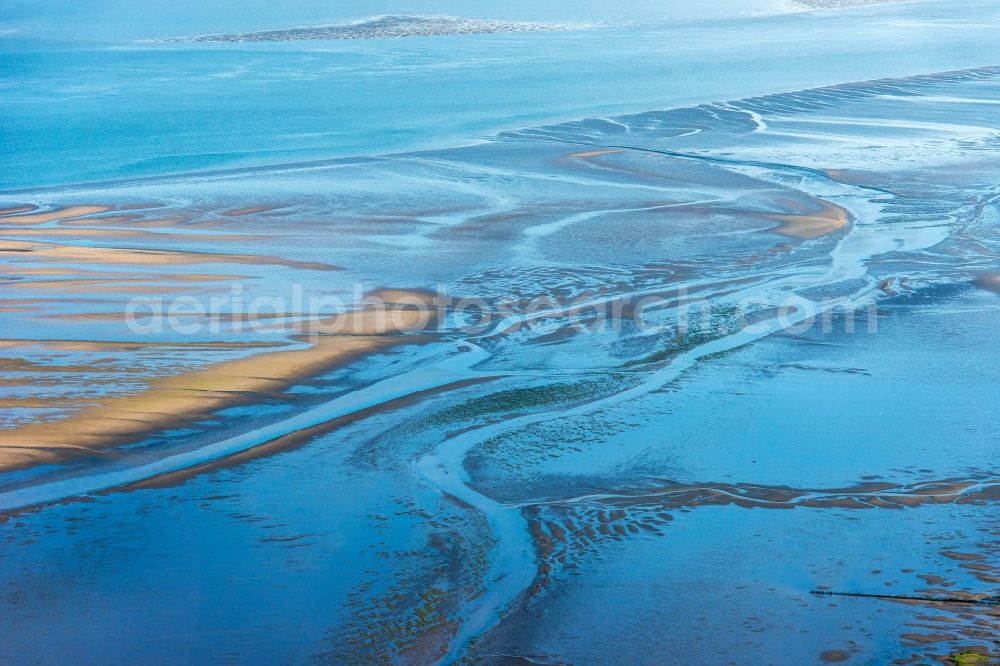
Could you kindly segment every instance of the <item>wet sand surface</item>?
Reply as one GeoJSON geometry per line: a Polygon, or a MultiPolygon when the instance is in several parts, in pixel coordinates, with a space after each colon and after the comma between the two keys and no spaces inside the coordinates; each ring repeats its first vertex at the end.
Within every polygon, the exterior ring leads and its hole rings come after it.
{"type": "Polygon", "coordinates": [[[728,663],[954,663],[957,659],[998,658],[1000,573],[995,407],[1000,396],[998,266],[998,120],[991,107],[963,99],[1000,97],[1000,69],[870,82],[610,119],[594,119],[510,132],[480,146],[288,169],[0,197],[0,411],[0,631],[0,659],[51,662],[70,652],[86,663],[171,659],[233,662],[728,663]]]}

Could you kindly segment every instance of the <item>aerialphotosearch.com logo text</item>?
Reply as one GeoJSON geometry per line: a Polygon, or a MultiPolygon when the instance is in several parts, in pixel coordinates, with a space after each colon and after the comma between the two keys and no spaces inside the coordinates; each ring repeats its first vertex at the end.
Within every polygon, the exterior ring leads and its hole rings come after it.
{"type": "Polygon", "coordinates": [[[654,292],[621,295],[582,293],[568,300],[545,296],[528,298],[514,295],[454,296],[442,285],[436,291],[371,289],[360,283],[340,294],[308,292],[301,284],[290,285],[287,295],[261,294],[251,296],[242,284],[233,284],[227,293],[206,296],[184,295],[175,297],[137,296],[128,302],[125,315],[128,328],[137,335],[168,333],[193,336],[226,332],[248,332],[264,334],[379,335],[424,331],[449,332],[472,336],[514,333],[527,327],[569,328],[577,332],[606,332],[644,334],[672,331],[724,332],[783,330],[787,332],[805,332],[819,325],[821,332],[877,332],[877,309],[873,300],[856,302],[846,298],[816,301],[795,294],[783,295],[779,301],[758,295],[736,300],[692,296],[685,286],[659,288],[654,292]]]}

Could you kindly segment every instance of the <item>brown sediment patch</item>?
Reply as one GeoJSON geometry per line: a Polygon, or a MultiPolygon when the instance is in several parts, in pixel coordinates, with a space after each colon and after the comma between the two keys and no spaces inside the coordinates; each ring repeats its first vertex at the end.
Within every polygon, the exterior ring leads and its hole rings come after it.
{"type": "MultiPolygon", "coordinates": [[[[46,377],[45,373],[33,374],[25,373],[23,377],[13,379],[5,378],[0,378],[0,386],[8,388],[26,388],[34,390],[40,387],[53,387],[62,391],[71,383],[67,377],[53,376],[46,377]]],[[[106,373],[102,376],[95,373],[78,375],[75,379],[85,378],[87,387],[116,384],[120,385],[122,380],[121,372],[116,373],[106,373]]]]}
{"type": "Polygon", "coordinates": [[[76,226],[99,225],[116,225],[128,223],[143,219],[139,215],[116,215],[114,216],[105,216],[97,218],[74,218],[66,220],[59,220],[61,225],[76,226]]]}
{"type": "Polygon", "coordinates": [[[583,159],[596,157],[605,155],[621,153],[625,151],[622,149],[600,149],[588,151],[578,152],[568,155],[568,157],[575,158],[581,158],[583,159]]]}
{"type": "Polygon", "coordinates": [[[844,169],[828,169],[824,170],[824,174],[830,179],[838,183],[855,186],[870,187],[876,187],[888,192],[892,192],[891,183],[890,179],[883,174],[875,172],[856,169],[844,169]]]}
{"type": "Polygon", "coordinates": [[[994,273],[990,272],[980,274],[975,281],[976,286],[1000,295],[1000,273],[994,273]]]}
{"type": "Polygon", "coordinates": [[[0,372],[20,372],[74,374],[85,373],[118,372],[125,368],[115,368],[110,366],[84,365],[76,364],[64,365],[40,363],[29,359],[13,358],[0,358],[0,372]]]}
{"type": "Polygon", "coordinates": [[[838,663],[846,661],[850,658],[850,654],[848,652],[841,650],[828,650],[821,653],[820,658],[823,663],[838,663]]]}
{"type": "Polygon", "coordinates": [[[378,301],[391,304],[414,305],[430,306],[434,303],[435,293],[429,290],[417,289],[403,289],[379,288],[365,293],[365,299],[371,301],[378,301]]]}
{"type": "Polygon", "coordinates": [[[161,208],[165,207],[163,203],[149,202],[143,203],[135,203],[123,204],[116,207],[117,210],[127,211],[136,210],[144,210],[161,208]]]}
{"type": "Polygon", "coordinates": [[[917,495],[952,495],[964,492],[965,490],[978,484],[977,482],[969,480],[959,481],[950,481],[945,481],[928,483],[914,489],[913,493],[917,495]]]}
{"type": "MultiPolygon", "coordinates": [[[[0,314],[15,313],[24,313],[41,312],[42,308],[37,305],[22,305],[3,303],[0,306],[0,314]]],[[[15,301],[24,300],[35,300],[33,299],[10,299],[15,301]]]]}
{"type": "Polygon", "coordinates": [[[922,579],[928,584],[943,587],[950,587],[954,586],[954,582],[940,576],[931,574],[924,574],[916,576],[922,579]]]}
{"type": "Polygon", "coordinates": [[[23,266],[19,264],[0,264],[0,270],[5,275],[30,276],[41,276],[45,277],[56,276],[66,276],[70,275],[83,277],[106,278],[122,277],[133,278],[135,274],[126,274],[107,271],[99,271],[75,267],[63,266],[54,267],[48,266],[23,266]]]}
{"type": "Polygon", "coordinates": [[[933,616],[921,614],[916,616],[916,619],[925,622],[936,622],[957,623],[961,621],[953,617],[942,615],[935,615],[933,616]]]}
{"type": "MultiPolygon", "coordinates": [[[[213,228],[225,225],[225,220],[213,220],[191,221],[194,215],[176,216],[161,218],[148,218],[138,215],[118,215],[87,218],[76,218],[68,220],[58,220],[59,226],[64,227],[113,227],[126,226],[130,228],[136,227],[147,228],[155,228],[172,227],[188,229],[193,228],[213,228]]],[[[163,237],[165,234],[156,234],[163,237]]]]}
{"type": "MultiPolygon", "coordinates": [[[[177,241],[192,240],[192,234],[175,234],[163,232],[155,232],[138,229],[105,228],[96,226],[84,228],[6,228],[2,230],[3,236],[16,237],[47,238],[51,237],[68,238],[138,238],[177,241]]],[[[244,242],[266,240],[270,236],[242,234],[198,234],[195,238],[200,241],[239,241],[244,242]]]]}
{"type": "Polygon", "coordinates": [[[396,313],[397,327],[383,334],[341,335],[311,335],[310,346],[303,349],[277,351],[219,363],[201,369],[172,376],[151,379],[143,392],[108,398],[96,405],[84,408],[63,420],[42,424],[29,424],[0,432],[0,469],[11,469],[60,460],[64,453],[77,453],[79,449],[95,450],[137,441],[162,431],[195,423],[224,408],[253,402],[261,397],[280,395],[297,382],[315,376],[360,357],[407,341],[413,343],[427,338],[402,337],[398,334],[419,330],[427,324],[421,311],[404,309],[396,313]]]}
{"type": "MultiPolygon", "coordinates": [[[[10,288],[34,290],[50,290],[62,293],[135,293],[143,294],[154,293],[172,293],[177,291],[177,286],[164,284],[129,284],[125,282],[135,282],[126,278],[122,280],[106,280],[88,279],[15,281],[4,285],[10,288]]],[[[165,276],[156,282],[171,282],[171,280],[165,276]]]]}
{"type": "Polygon", "coordinates": [[[95,205],[77,205],[56,209],[48,212],[12,215],[8,214],[0,218],[0,224],[39,224],[47,222],[87,216],[102,213],[112,210],[111,206],[95,205]]]}
{"type": "Polygon", "coordinates": [[[44,260],[92,264],[183,265],[213,263],[231,263],[257,265],[270,264],[312,270],[335,271],[341,268],[326,263],[297,261],[264,255],[254,255],[142,249],[65,245],[25,241],[0,241],[0,258],[13,259],[44,260]]]}
{"type": "MultiPolygon", "coordinates": [[[[780,222],[779,226],[766,230],[773,233],[802,240],[812,240],[835,232],[846,226],[850,220],[850,216],[846,209],[826,201],[816,200],[819,209],[813,212],[806,212],[786,214],[767,213],[760,216],[766,219],[780,222]]],[[[802,208],[796,202],[784,201],[792,208],[802,208]]]]}
{"type": "Polygon", "coordinates": [[[183,224],[183,229],[211,229],[225,227],[231,224],[231,220],[224,218],[214,218],[212,219],[205,219],[194,221],[188,221],[183,224]]]}
{"type": "Polygon", "coordinates": [[[57,409],[66,406],[63,401],[48,399],[24,397],[6,397],[0,399],[0,408],[19,409],[57,409]]]}
{"type": "Polygon", "coordinates": [[[186,227],[186,218],[172,217],[174,218],[161,218],[149,219],[141,218],[130,223],[129,227],[154,228],[177,227],[186,227]]]}
{"type": "Polygon", "coordinates": [[[942,555],[950,559],[961,561],[970,561],[977,562],[986,560],[986,557],[978,554],[962,553],[951,551],[941,551],[942,555]]]}
{"type": "Polygon", "coordinates": [[[68,220],[59,220],[59,225],[76,227],[87,226],[117,226],[122,225],[130,227],[156,228],[163,227],[184,227],[186,222],[191,217],[146,218],[139,215],[119,215],[117,216],[106,216],[94,218],[76,218],[68,220]]]}
{"type": "MultiPolygon", "coordinates": [[[[322,321],[318,315],[290,312],[271,312],[251,313],[243,312],[197,313],[178,315],[185,322],[207,322],[231,324],[259,323],[267,321],[274,322],[291,319],[296,320],[287,324],[280,324],[276,330],[286,330],[291,326],[293,332],[299,332],[303,327],[307,327],[309,321],[322,321]]],[[[144,321],[159,313],[151,310],[131,312],[126,309],[121,311],[62,313],[42,314],[37,316],[38,319],[73,321],[144,321]]],[[[257,332],[264,332],[259,327],[257,332]]]]}
{"type": "Polygon", "coordinates": [[[950,634],[925,634],[908,633],[900,635],[900,638],[908,642],[920,645],[925,645],[939,643],[956,641],[960,637],[950,634]]]}
{"type": "MultiPolygon", "coordinates": [[[[924,505],[943,504],[977,504],[1000,501],[1000,478],[988,478],[977,482],[951,479],[903,485],[880,482],[864,482],[848,488],[807,489],[739,483],[697,484],[664,483],[658,487],[637,489],[633,492],[598,494],[590,492],[582,498],[540,503],[527,508],[529,520],[538,521],[533,529],[545,537],[539,550],[540,576],[548,576],[555,563],[573,562],[574,552],[595,552],[596,541],[606,539],[617,540],[634,535],[661,534],[660,528],[672,520],[671,512],[685,512],[701,506],[735,506],[743,508],[792,510],[797,508],[870,510],[881,509],[903,510],[924,505]],[[568,526],[558,537],[547,527],[558,522],[568,526]]],[[[964,597],[962,592],[944,589],[927,592],[950,597],[964,597]]],[[[970,593],[967,598],[973,602],[978,598],[970,593]]],[[[960,556],[972,559],[983,559],[978,556],[960,556]]]]}
{"type": "Polygon", "coordinates": [[[0,348],[41,347],[46,349],[66,351],[128,352],[156,348],[233,350],[244,349],[262,349],[288,346],[288,342],[238,342],[206,341],[170,342],[166,341],[130,342],[75,340],[42,340],[7,338],[0,340],[0,348]]]}
{"type": "Polygon", "coordinates": [[[37,210],[38,207],[33,205],[23,205],[17,206],[4,208],[0,208],[0,216],[5,216],[20,213],[31,212],[29,211],[37,210]]]}
{"type": "Polygon", "coordinates": [[[943,663],[947,664],[1000,663],[996,661],[996,630],[1000,623],[1000,599],[972,592],[937,589],[916,591],[916,595],[887,595],[860,593],[836,592],[823,589],[812,591],[816,595],[880,600],[911,607],[915,610],[915,621],[907,624],[912,630],[900,637],[904,644],[919,651],[911,659],[899,660],[893,663],[943,663]]]}
{"type": "Polygon", "coordinates": [[[434,292],[416,289],[386,289],[382,288],[366,293],[361,306],[355,310],[303,323],[308,329],[306,333],[312,336],[339,335],[380,335],[398,330],[420,330],[437,320],[440,314],[434,303],[434,292]]]}
{"type": "Polygon", "coordinates": [[[222,215],[237,217],[250,215],[258,213],[271,211],[280,209],[286,207],[282,205],[263,205],[259,206],[255,206],[239,208],[225,211],[222,215]]]}
{"type": "Polygon", "coordinates": [[[333,367],[338,363],[387,347],[391,339],[351,338],[324,338],[320,344],[305,350],[275,352],[237,361],[219,363],[206,369],[149,381],[147,389],[140,393],[110,398],[95,406],[85,408],[63,420],[46,424],[32,424],[0,432],[0,469],[8,469],[46,462],[58,462],[67,442],[73,442],[76,448],[99,449],[135,441],[161,431],[196,422],[223,408],[252,402],[257,399],[282,393],[295,381],[333,367]]]}
{"type": "Polygon", "coordinates": [[[166,273],[128,273],[109,271],[97,271],[64,266],[56,267],[28,266],[0,266],[0,270],[9,275],[46,277],[61,276],[77,276],[84,279],[98,279],[114,281],[114,279],[143,282],[179,282],[184,283],[247,280],[256,279],[251,276],[230,274],[166,273]]]}
{"type": "MultiPolygon", "coordinates": [[[[916,589],[917,593],[939,603],[987,603],[991,601],[983,595],[963,590],[955,590],[943,587],[916,589]]],[[[919,599],[916,601],[923,601],[926,599],[919,599]]]]}
{"type": "Polygon", "coordinates": [[[991,565],[974,562],[966,562],[960,565],[960,567],[973,571],[988,572],[995,570],[997,568],[991,565]]]}

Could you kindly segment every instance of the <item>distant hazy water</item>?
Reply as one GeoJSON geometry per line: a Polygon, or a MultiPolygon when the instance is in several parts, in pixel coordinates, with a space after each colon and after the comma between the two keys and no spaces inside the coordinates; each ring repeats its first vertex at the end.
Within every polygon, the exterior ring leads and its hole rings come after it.
{"type": "MultiPolygon", "coordinates": [[[[11,33],[0,43],[0,189],[16,189],[174,173],[242,165],[260,165],[452,145],[486,138],[498,130],[582,117],[658,109],[841,82],[977,66],[1000,61],[993,28],[1000,15],[998,4],[981,1],[964,10],[977,21],[955,22],[950,2],[894,3],[834,12],[801,13],[705,20],[653,20],[650,7],[641,5],[631,18],[602,16],[598,11],[529,11],[521,6],[464,12],[469,15],[612,24],[567,32],[477,35],[283,44],[153,44],[136,39],[223,30],[280,27],[306,20],[302,7],[284,22],[271,13],[256,18],[252,12],[215,21],[198,13],[186,24],[175,15],[154,14],[160,21],[120,24],[133,14],[117,8],[94,26],[90,43],[67,27],[46,31],[39,16],[18,16],[18,5],[6,8],[0,27],[11,33]]],[[[750,8],[753,3],[734,2],[717,10],[750,8]]]]}

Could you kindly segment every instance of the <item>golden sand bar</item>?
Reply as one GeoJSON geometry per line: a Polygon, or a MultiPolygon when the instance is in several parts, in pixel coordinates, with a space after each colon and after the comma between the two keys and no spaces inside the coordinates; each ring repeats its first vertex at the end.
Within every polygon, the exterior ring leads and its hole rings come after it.
{"type": "Polygon", "coordinates": [[[288,344],[283,342],[218,342],[214,341],[202,342],[132,341],[128,342],[110,341],[13,339],[0,339],[0,350],[13,348],[38,347],[45,350],[99,352],[130,352],[153,348],[184,349],[208,349],[229,350],[282,347],[288,344]]]}
{"type": "Polygon", "coordinates": [[[152,281],[163,282],[179,282],[183,283],[249,280],[254,278],[248,275],[201,273],[128,273],[109,271],[98,271],[65,266],[55,267],[25,266],[10,264],[6,265],[0,264],[0,270],[5,274],[32,277],[75,277],[87,279],[102,279],[106,280],[115,279],[144,282],[152,281]]]}
{"type": "Polygon", "coordinates": [[[602,149],[598,150],[594,150],[574,153],[568,156],[572,158],[590,158],[605,155],[620,153],[625,152],[621,149],[602,149]]]}
{"type": "Polygon", "coordinates": [[[24,205],[18,206],[4,208],[0,208],[0,216],[4,216],[11,215],[19,213],[29,212],[37,209],[37,207],[32,205],[24,205]]]}
{"type": "MultiPolygon", "coordinates": [[[[820,210],[813,212],[793,214],[763,214],[763,218],[780,222],[780,226],[767,230],[774,233],[803,240],[810,240],[833,233],[845,227],[850,221],[850,215],[846,210],[834,204],[817,199],[820,210]]],[[[788,201],[789,209],[800,208],[793,201],[788,201]]]]}
{"type": "MultiPolygon", "coordinates": [[[[192,236],[166,232],[150,231],[139,229],[130,229],[95,227],[81,228],[5,228],[1,230],[5,237],[50,238],[139,238],[155,240],[165,240],[180,241],[191,240],[192,236]]],[[[236,234],[198,234],[197,241],[224,241],[228,242],[239,241],[246,242],[267,240],[271,237],[264,235],[236,234]]]]}
{"type": "Polygon", "coordinates": [[[984,289],[1000,294],[1000,273],[982,273],[976,280],[976,285],[984,289]]]}
{"type": "Polygon", "coordinates": [[[0,432],[0,471],[52,462],[143,439],[161,431],[191,424],[227,407],[251,403],[263,396],[279,395],[297,382],[320,374],[352,360],[415,338],[398,335],[420,330],[427,325],[429,317],[425,309],[407,306],[411,303],[430,304],[429,296],[421,292],[383,291],[372,295],[387,303],[400,305],[384,317],[370,308],[342,315],[335,322],[325,321],[310,331],[310,346],[303,349],[275,351],[237,360],[218,363],[199,370],[168,377],[152,379],[143,392],[108,398],[95,405],[85,407],[69,417],[52,423],[33,423],[0,432]],[[349,334],[327,334],[328,330],[342,331],[349,334]]]}
{"type": "MultiPolygon", "coordinates": [[[[0,217],[0,224],[13,224],[17,225],[30,224],[40,224],[52,221],[81,217],[106,212],[112,210],[111,206],[93,205],[78,205],[63,208],[43,213],[24,214],[0,217]]],[[[12,211],[18,209],[7,209],[12,211]]]]}
{"type": "Polygon", "coordinates": [[[0,259],[48,260],[96,265],[103,264],[160,265],[183,265],[213,263],[235,263],[256,265],[267,264],[314,270],[336,271],[340,268],[332,265],[318,262],[306,262],[279,258],[274,256],[135,249],[107,247],[75,246],[25,241],[0,241],[0,259]]]}

